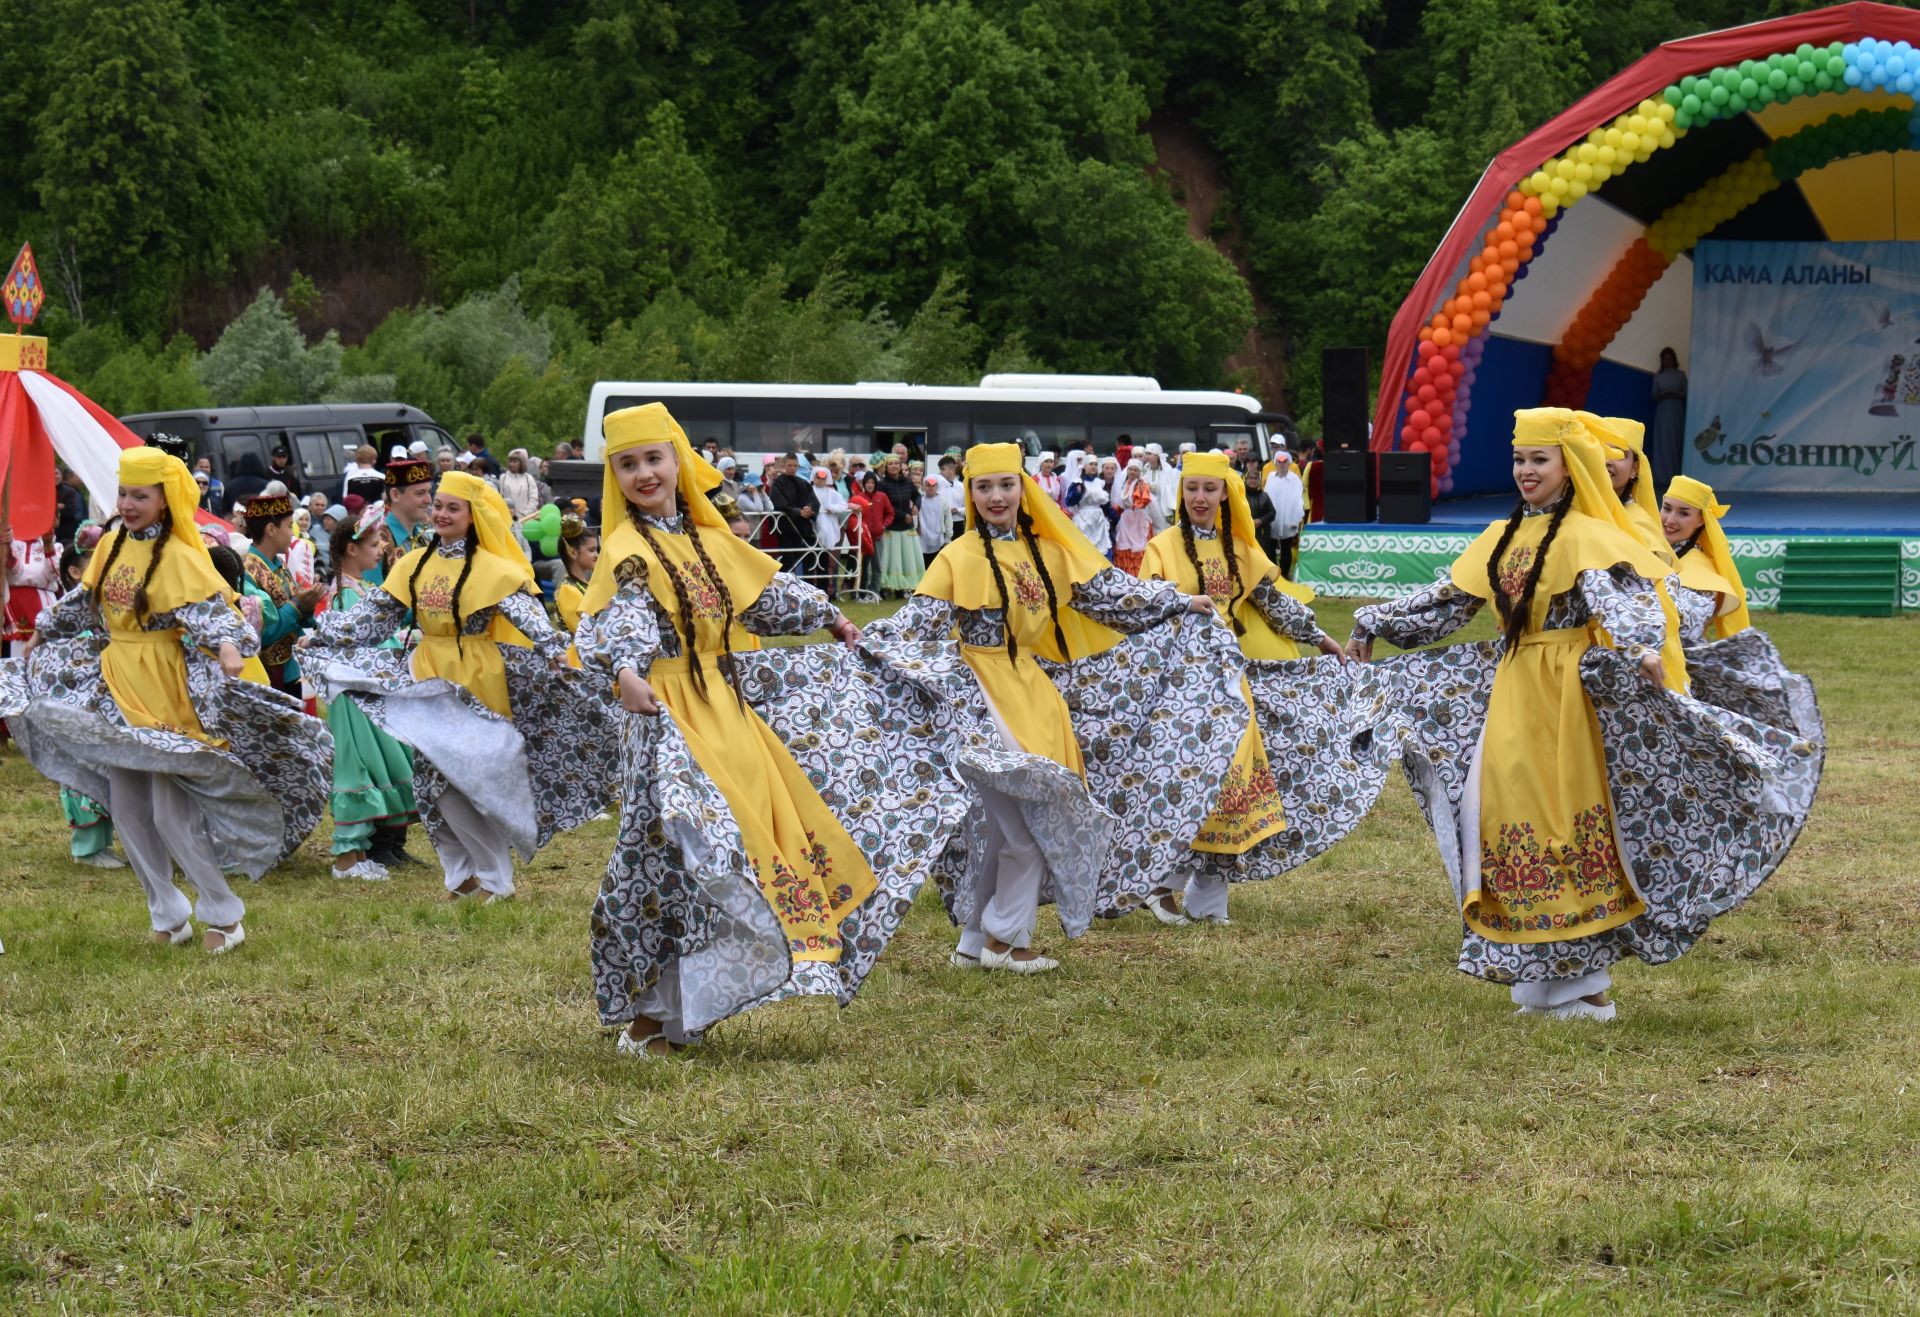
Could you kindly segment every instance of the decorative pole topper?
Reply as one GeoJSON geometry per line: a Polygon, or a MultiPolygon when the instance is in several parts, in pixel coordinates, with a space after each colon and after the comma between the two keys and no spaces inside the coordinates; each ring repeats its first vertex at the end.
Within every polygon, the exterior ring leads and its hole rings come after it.
{"type": "Polygon", "coordinates": [[[0,338],[0,371],[45,370],[47,365],[47,344],[45,338],[22,335],[21,330],[34,322],[45,301],[44,287],[30,246],[27,242],[22,247],[0,287],[8,316],[15,326],[13,338],[0,338]]]}

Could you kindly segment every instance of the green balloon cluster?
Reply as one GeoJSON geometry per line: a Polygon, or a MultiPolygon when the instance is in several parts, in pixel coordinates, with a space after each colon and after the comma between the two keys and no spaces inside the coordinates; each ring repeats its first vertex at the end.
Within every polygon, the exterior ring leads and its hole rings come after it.
{"type": "Polygon", "coordinates": [[[1908,149],[1912,144],[1910,125],[1912,111],[1900,106],[1840,115],[1809,126],[1788,137],[1780,139],[1767,148],[1767,155],[1777,177],[1786,182],[1840,158],[1908,149]]]}
{"type": "Polygon", "coordinates": [[[1649,226],[1644,236],[1649,247],[1671,259],[1692,249],[1701,238],[1781,185],[1765,150],[1757,150],[1680,201],[1649,226]]]}
{"type": "Polygon", "coordinates": [[[1689,76],[1666,88],[1662,98],[1677,111],[1674,126],[1681,129],[1741,114],[1777,102],[1784,103],[1802,95],[1830,92],[1843,85],[1846,64],[1842,54],[1844,43],[1836,42],[1821,48],[1804,43],[1792,52],[1778,53],[1761,60],[1743,60],[1738,66],[1718,67],[1703,75],[1689,76]]]}

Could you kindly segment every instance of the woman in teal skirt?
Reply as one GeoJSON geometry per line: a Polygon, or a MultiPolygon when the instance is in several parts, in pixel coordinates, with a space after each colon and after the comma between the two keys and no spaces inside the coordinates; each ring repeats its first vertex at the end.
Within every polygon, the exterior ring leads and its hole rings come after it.
{"type": "Polygon", "coordinates": [[[883,594],[909,595],[917,588],[925,572],[926,560],[918,535],[919,493],[907,472],[904,459],[896,455],[883,458],[876,457],[876,464],[883,464],[877,487],[891,502],[894,514],[890,528],[881,536],[878,548],[878,584],[883,594]]]}
{"type": "MultiPolygon", "coordinates": [[[[58,793],[62,808],[70,828],[70,856],[77,863],[103,869],[124,869],[127,863],[112,851],[113,823],[104,805],[77,791],[63,785],[58,793]]],[[[61,594],[79,586],[88,559],[101,536],[99,528],[88,523],[76,532],[73,544],[63,551],[60,563],[61,594]]]]}
{"type": "MultiPolygon", "coordinates": [[[[377,829],[405,827],[419,820],[413,792],[413,751],[374,725],[357,703],[344,697],[329,704],[325,715],[335,743],[331,807],[335,822],[332,845],[335,877],[378,881],[390,877],[387,868],[368,856],[377,829]]],[[[350,610],[369,591],[363,576],[379,567],[387,540],[382,503],[368,506],[357,518],[341,521],[334,531],[331,552],[336,575],[328,611],[350,610]]],[[[388,645],[401,644],[397,636],[388,645]]]]}

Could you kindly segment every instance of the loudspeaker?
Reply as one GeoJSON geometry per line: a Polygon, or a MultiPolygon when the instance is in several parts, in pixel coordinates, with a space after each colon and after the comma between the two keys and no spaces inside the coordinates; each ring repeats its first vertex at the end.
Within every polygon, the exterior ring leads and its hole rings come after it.
{"type": "Polygon", "coordinates": [[[1373,453],[1364,449],[1328,452],[1324,460],[1324,520],[1329,523],[1361,523],[1374,521],[1375,512],[1373,473],[1373,453]]]}
{"type": "Polygon", "coordinates": [[[1393,452],[1380,455],[1378,513],[1381,523],[1404,524],[1427,524],[1431,516],[1431,454],[1426,452],[1393,452]]]}
{"type": "Polygon", "coordinates": [[[1323,434],[1327,450],[1358,450],[1367,448],[1369,412],[1369,356],[1366,348],[1325,348],[1322,354],[1322,404],[1323,434]]]}

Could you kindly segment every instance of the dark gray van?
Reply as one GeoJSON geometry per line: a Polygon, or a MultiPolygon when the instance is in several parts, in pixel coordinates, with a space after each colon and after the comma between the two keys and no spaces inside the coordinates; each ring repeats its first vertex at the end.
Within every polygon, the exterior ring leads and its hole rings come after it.
{"type": "Polygon", "coordinates": [[[224,481],[233,463],[244,453],[256,454],[263,468],[274,449],[287,449],[306,489],[339,493],[341,475],[360,445],[373,446],[383,467],[392,447],[425,441],[432,461],[439,448],[454,446],[453,438],[420,409],[397,403],[372,404],[321,404],[145,413],[121,417],[121,421],[142,438],[159,431],[185,437],[194,457],[211,457],[214,473],[224,481]]]}

